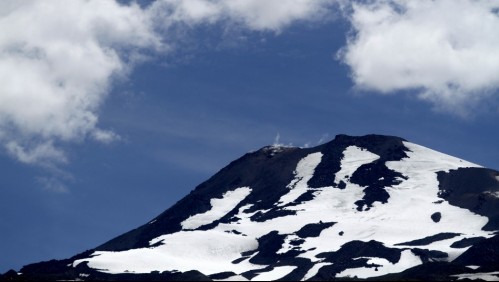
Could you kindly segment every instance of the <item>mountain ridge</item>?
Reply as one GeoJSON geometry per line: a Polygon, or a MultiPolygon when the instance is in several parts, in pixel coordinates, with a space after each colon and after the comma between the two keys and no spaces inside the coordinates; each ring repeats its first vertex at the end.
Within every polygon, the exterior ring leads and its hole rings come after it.
{"type": "MultiPolygon", "coordinates": [[[[238,174],[242,169],[236,166],[249,158],[255,158],[259,161],[267,161],[274,156],[280,159],[287,153],[301,151],[299,155],[293,156],[292,160],[285,159],[291,164],[291,169],[282,168],[283,171],[293,171],[295,166],[294,162],[297,162],[307,154],[317,151],[327,150],[331,148],[334,149],[327,155],[329,155],[342,154],[341,148],[348,144],[354,144],[358,140],[362,141],[360,145],[372,147],[374,151],[380,151],[384,150],[373,145],[380,143],[387,146],[383,139],[395,140],[401,142],[406,140],[393,136],[385,136],[373,134],[367,135],[362,138],[348,136],[348,135],[341,134],[336,136],[333,140],[313,148],[286,147],[284,146],[266,146],[254,152],[248,153],[223,168],[212,177],[195,188],[188,196],[192,195],[208,186],[216,186],[210,183],[216,181],[217,175],[231,169],[236,170],[238,174]],[[279,156],[274,155],[276,147],[279,151],[279,156]]],[[[126,245],[122,247],[117,247],[114,240],[119,238],[123,235],[111,240],[96,248],[98,250],[117,250],[135,247],[143,246],[145,245],[126,245]]],[[[168,226],[172,226],[172,221],[178,221],[167,215],[168,210],[176,208],[183,203],[184,198],[177,202],[170,208],[151,221],[153,221],[166,216],[168,218],[161,221],[168,221],[168,226]]],[[[321,166],[317,175],[312,180],[316,186],[320,185],[322,175],[330,173],[329,166],[321,166]]],[[[193,205],[188,205],[188,209],[193,212],[204,211],[208,209],[207,205],[206,201],[200,201],[193,205]]],[[[227,182],[230,184],[244,186],[243,181],[238,182],[237,179],[230,180],[222,179],[217,182],[227,182]]],[[[289,183],[293,178],[292,174],[288,173],[281,182],[289,183]]],[[[266,180],[264,186],[272,186],[272,181],[266,180]]],[[[273,205],[273,201],[269,200],[269,204],[264,206],[264,208],[273,205]]],[[[281,167],[280,163],[276,164],[270,164],[270,166],[277,166],[281,167]]],[[[275,172],[271,174],[274,177],[280,174],[275,172]]],[[[133,232],[139,228],[148,226],[147,224],[131,231],[133,232]]],[[[210,189],[210,194],[221,194],[215,193],[210,189]]],[[[172,229],[173,233],[181,229],[172,229]]],[[[163,230],[160,232],[172,232],[169,230],[163,230]]],[[[398,144],[393,147],[400,148],[400,144],[398,144]]],[[[224,185],[219,189],[225,191],[224,185]]],[[[248,166],[246,161],[243,166],[248,166]]],[[[253,182],[252,178],[247,182],[253,182]]],[[[259,162],[255,166],[261,165],[259,162]]],[[[245,169],[250,170],[250,168],[245,167],[245,169]]],[[[254,174],[259,175],[258,171],[254,174]]]]}
{"type": "Polygon", "coordinates": [[[344,279],[355,276],[360,279],[421,279],[442,278],[434,269],[442,270],[446,279],[458,279],[459,275],[496,272],[499,250],[494,246],[499,226],[499,173],[409,142],[399,137],[370,134],[363,136],[338,135],[330,142],[311,148],[268,146],[242,156],[199,185],[186,196],[152,220],[97,247],[67,260],[44,262],[23,267],[20,277],[54,277],[107,280],[122,279],[194,279],[303,280],[344,279]],[[423,274],[416,275],[411,269],[424,269],[423,274]]]}

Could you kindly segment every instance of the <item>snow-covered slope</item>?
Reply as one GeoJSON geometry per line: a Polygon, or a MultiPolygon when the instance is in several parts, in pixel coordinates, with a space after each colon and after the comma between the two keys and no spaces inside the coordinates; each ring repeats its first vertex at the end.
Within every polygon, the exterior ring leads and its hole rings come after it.
{"type": "Polygon", "coordinates": [[[349,277],[391,279],[401,278],[424,279],[498,278],[499,264],[498,236],[499,224],[499,173],[409,142],[397,137],[373,135],[358,137],[339,135],[333,141],[317,147],[304,149],[271,146],[246,155],[230,164],[175,205],[150,222],[79,256],[59,262],[43,263],[27,266],[20,271],[27,277],[43,276],[39,270],[50,266],[59,269],[50,273],[57,277],[87,279],[150,279],[153,275],[175,280],[180,277],[196,279],[268,281],[280,279],[301,280],[317,280],[349,277]]]}

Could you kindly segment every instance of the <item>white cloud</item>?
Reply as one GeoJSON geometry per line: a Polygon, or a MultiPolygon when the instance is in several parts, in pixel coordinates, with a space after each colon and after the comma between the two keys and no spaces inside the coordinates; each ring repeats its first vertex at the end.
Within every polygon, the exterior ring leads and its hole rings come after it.
{"type": "Polygon", "coordinates": [[[67,162],[66,154],[61,150],[54,147],[51,141],[46,141],[43,143],[38,142],[34,144],[27,147],[27,148],[21,145],[14,141],[10,141],[5,144],[6,151],[24,163],[31,164],[44,163],[63,162],[67,162]]]}
{"type": "Polygon", "coordinates": [[[250,0],[225,0],[223,2],[231,18],[236,19],[246,24],[250,29],[257,30],[269,30],[278,31],[296,21],[301,21],[322,20],[325,15],[328,14],[328,8],[332,1],[314,0],[290,0],[286,1],[278,0],[254,1],[250,0]]]}
{"type": "Polygon", "coordinates": [[[64,152],[52,145],[57,142],[79,141],[89,137],[107,143],[118,136],[111,132],[98,128],[98,109],[105,99],[114,78],[123,75],[129,70],[130,62],[141,48],[160,48],[160,41],[153,31],[151,20],[138,5],[123,6],[109,0],[80,0],[20,1],[15,0],[0,2],[0,140],[9,152],[23,162],[31,164],[50,161],[57,162],[67,162],[64,152]]]}
{"type": "Polygon", "coordinates": [[[354,31],[346,46],[339,54],[341,60],[351,67],[353,79],[357,87],[387,93],[403,90],[417,90],[419,96],[445,108],[463,112],[465,106],[495,92],[499,86],[499,36],[498,2],[490,0],[385,0],[353,2],[338,0],[160,0],[144,7],[135,4],[120,4],[114,0],[74,0],[26,1],[8,0],[0,2],[0,146],[22,162],[32,164],[51,163],[64,163],[69,160],[59,144],[90,139],[105,143],[119,139],[119,134],[99,127],[99,111],[116,77],[125,77],[135,63],[143,61],[142,51],[165,50],[175,43],[174,29],[178,27],[187,28],[218,23],[228,27],[236,26],[247,30],[279,32],[296,22],[311,21],[322,21],[335,16],[334,5],[339,2],[351,8],[347,14],[354,31]]]}
{"type": "Polygon", "coordinates": [[[124,77],[133,68],[133,63],[143,61],[142,50],[168,50],[165,40],[175,41],[169,35],[177,26],[190,27],[223,22],[227,26],[237,25],[250,30],[278,32],[296,20],[317,20],[323,18],[331,1],[321,0],[159,0],[142,8],[132,1],[130,5],[120,4],[114,0],[55,0],[45,1],[27,0],[23,1],[8,0],[0,2],[0,142],[7,151],[21,162],[35,164],[68,162],[65,152],[56,145],[66,142],[79,142],[88,138],[107,143],[120,138],[113,132],[98,127],[98,110],[103,103],[116,77],[124,77]]]}
{"type": "Polygon", "coordinates": [[[330,6],[337,1],[333,0],[214,0],[210,1],[204,0],[161,0],[154,3],[151,9],[156,16],[154,17],[168,26],[176,24],[184,24],[191,26],[198,24],[214,23],[220,21],[226,20],[228,26],[235,24],[254,31],[271,31],[278,32],[289,25],[296,21],[313,21],[324,20],[325,16],[330,13],[330,6]]]}
{"type": "Polygon", "coordinates": [[[347,15],[353,26],[354,34],[340,54],[340,58],[351,67],[353,80],[358,87],[388,93],[408,89],[418,91],[420,96],[446,108],[457,110],[499,89],[499,36],[498,2],[490,0],[386,0],[349,2],[341,0],[158,0],[144,7],[134,4],[120,4],[114,0],[24,0],[6,0],[0,2],[0,146],[21,162],[32,164],[65,163],[68,159],[61,145],[68,142],[79,142],[89,139],[105,143],[119,139],[119,134],[99,127],[99,110],[117,77],[125,77],[137,62],[143,62],[143,52],[166,50],[175,45],[178,27],[187,29],[217,23],[225,27],[237,27],[248,30],[278,33],[296,22],[328,20],[335,17],[334,5],[339,2],[351,7],[347,15]]]}
{"type": "Polygon", "coordinates": [[[421,98],[429,100],[439,107],[462,114],[467,112],[466,107],[476,101],[493,93],[499,88],[499,17],[497,13],[499,2],[486,0],[381,0],[365,2],[355,2],[349,15],[354,31],[347,44],[339,54],[340,59],[351,67],[353,81],[358,88],[390,93],[400,90],[415,90],[421,98]]]}

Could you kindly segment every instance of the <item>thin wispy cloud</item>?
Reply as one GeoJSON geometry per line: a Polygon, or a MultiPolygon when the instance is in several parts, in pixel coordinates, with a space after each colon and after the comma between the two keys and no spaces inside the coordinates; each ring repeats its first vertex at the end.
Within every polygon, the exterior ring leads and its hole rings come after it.
{"type": "Polygon", "coordinates": [[[41,185],[42,189],[50,192],[57,193],[67,193],[70,191],[69,190],[65,184],[57,178],[55,177],[38,177],[36,180],[39,185],[41,185]]]}
{"type": "Polygon", "coordinates": [[[337,1],[325,0],[268,0],[264,1],[252,0],[215,0],[211,1],[203,0],[160,0],[153,3],[150,8],[150,12],[153,18],[157,20],[165,29],[176,24],[180,24],[192,27],[201,24],[213,24],[218,22],[222,22],[228,26],[235,25],[254,31],[269,31],[278,32],[297,21],[320,21],[325,19],[330,13],[329,7],[337,1]]]}

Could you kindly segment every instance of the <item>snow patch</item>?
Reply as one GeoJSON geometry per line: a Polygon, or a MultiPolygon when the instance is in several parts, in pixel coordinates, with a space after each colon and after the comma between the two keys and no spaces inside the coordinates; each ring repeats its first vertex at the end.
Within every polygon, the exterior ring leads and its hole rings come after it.
{"type": "Polygon", "coordinates": [[[243,276],[239,275],[235,275],[230,277],[229,277],[225,279],[213,279],[213,281],[251,281],[247,279],[243,276]]]}
{"type": "Polygon", "coordinates": [[[182,229],[195,229],[199,227],[204,225],[209,224],[219,219],[235,208],[237,205],[251,193],[251,188],[247,187],[236,188],[234,191],[229,191],[224,194],[221,199],[215,198],[210,200],[210,202],[212,209],[204,213],[194,215],[188,218],[181,223],[182,229]]]}
{"type": "Polygon", "coordinates": [[[93,253],[94,257],[78,260],[73,263],[73,268],[86,260],[90,268],[113,274],[126,272],[135,273],[149,273],[153,271],[171,271],[175,270],[183,272],[196,269],[206,275],[229,271],[240,273],[254,269],[260,269],[265,266],[254,265],[246,261],[236,264],[230,263],[240,257],[240,253],[256,249],[259,245],[255,238],[225,232],[218,230],[209,230],[205,231],[183,231],[158,237],[150,241],[151,246],[163,240],[164,244],[156,247],[133,249],[119,252],[97,251],[93,253]]]}
{"type": "Polygon", "coordinates": [[[332,263],[315,263],[312,268],[307,272],[302,280],[307,280],[313,277],[318,274],[318,272],[323,266],[332,265],[332,263]]]}
{"type": "Polygon", "coordinates": [[[336,174],[335,179],[335,183],[339,183],[341,181],[347,182],[347,179],[361,166],[372,162],[380,158],[378,155],[372,153],[365,149],[355,146],[349,146],[344,150],[343,154],[344,156],[341,161],[341,169],[336,174]]]}
{"type": "Polygon", "coordinates": [[[297,240],[301,240],[303,239],[298,236],[293,234],[291,235],[286,236],[285,240],[280,250],[275,253],[278,254],[283,254],[293,249],[295,246],[291,244],[292,241],[297,240]]]}
{"type": "Polygon", "coordinates": [[[494,197],[499,198],[499,191],[487,191],[489,192],[484,192],[487,194],[494,197]]]}
{"type": "Polygon", "coordinates": [[[294,201],[301,195],[306,192],[309,188],[307,184],[309,180],[314,176],[315,169],[321,161],[323,154],[319,152],[317,153],[310,154],[301,160],[299,162],[295,171],[295,178],[287,186],[290,190],[287,194],[283,195],[280,199],[277,206],[283,206],[294,201]]]}
{"type": "Polygon", "coordinates": [[[499,281],[499,276],[498,278],[499,272],[498,270],[497,272],[479,273],[460,274],[456,275],[452,275],[450,276],[457,277],[458,280],[468,279],[473,280],[479,280],[479,279],[487,281],[499,281]]]}
{"type": "Polygon", "coordinates": [[[369,268],[365,267],[348,269],[336,275],[336,277],[352,277],[356,276],[363,279],[365,278],[372,277],[381,276],[387,274],[400,272],[401,269],[407,269],[418,265],[422,263],[421,259],[415,255],[409,250],[402,251],[400,260],[395,264],[390,263],[389,261],[383,258],[369,258],[367,264],[372,264],[381,265],[380,267],[374,268],[369,268]]]}
{"type": "Polygon", "coordinates": [[[459,168],[472,167],[480,167],[482,166],[439,152],[431,149],[420,145],[404,141],[404,146],[410,150],[409,155],[413,158],[412,163],[417,162],[414,160],[414,156],[418,156],[418,162],[426,164],[430,166],[428,170],[449,172],[449,170],[455,170],[459,168]]]}
{"type": "Polygon", "coordinates": [[[250,280],[253,281],[273,281],[282,278],[293,271],[293,270],[297,268],[296,266],[281,266],[279,267],[275,267],[270,271],[258,274],[257,276],[250,280]]]}

